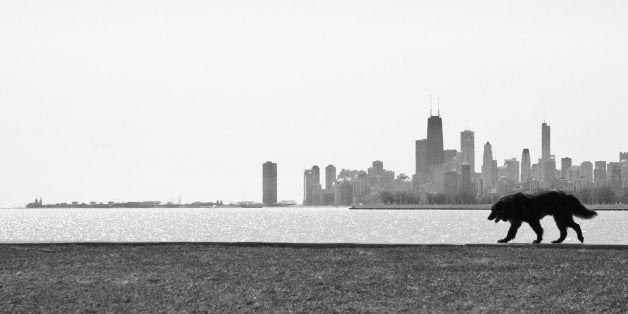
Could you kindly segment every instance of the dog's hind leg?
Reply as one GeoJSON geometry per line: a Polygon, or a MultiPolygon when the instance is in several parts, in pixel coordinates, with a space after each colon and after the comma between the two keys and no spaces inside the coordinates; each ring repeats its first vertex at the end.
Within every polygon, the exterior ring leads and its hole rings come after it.
{"type": "Polygon", "coordinates": [[[562,243],[566,237],[567,235],[567,227],[563,222],[558,219],[555,218],[556,224],[560,232],[560,237],[556,240],[551,242],[554,243],[562,243]]]}
{"type": "Polygon", "coordinates": [[[577,234],[578,240],[582,243],[584,242],[584,238],[580,227],[579,224],[575,223],[572,219],[570,223],[568,226],[575,230],[577,234]]]}
{"type": "Polygon", "coordinates": [[[543,229],[541,225],[540,226],[540,221],[530,221],[532,222],[528,222],[532,229],[533,229],[537,236],[537,239],[532,242],[534,243],[540,243],[542,240],[543,233],[543,229]]]}
{"type": "Polygon", "coordinates": [[[498,240],[498,243],[506,243],[511,240],[515,237],[519,227],[521,226],[521,221],[511,221],[511,225],[508,231],[506,238],[498,240]]]}

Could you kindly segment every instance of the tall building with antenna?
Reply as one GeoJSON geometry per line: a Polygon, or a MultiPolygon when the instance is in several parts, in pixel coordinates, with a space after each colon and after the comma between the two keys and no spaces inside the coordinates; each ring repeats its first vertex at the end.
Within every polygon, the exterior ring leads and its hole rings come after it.
{"type": "Polygon", "coordinates": [[[542,160],[546,160],[550,158],[551,154],[550,147],[550,126],[545,122],[543,122],[542,125],[542,157],[541,155],[542,160]]]}
{"type": "Polygon", "coordinates": [[[430,116],[428,119],[427,138],[426,153],[426,165],[428,172],[428,174],[433,175],[433,170],[438,167],[444,164],[444,152],[443,135],[442,120],[440,116],[440,109],[438,106],[438,113],[436,116],[432,115],[432,109],[431,94],[430,97],[430,116]]]}

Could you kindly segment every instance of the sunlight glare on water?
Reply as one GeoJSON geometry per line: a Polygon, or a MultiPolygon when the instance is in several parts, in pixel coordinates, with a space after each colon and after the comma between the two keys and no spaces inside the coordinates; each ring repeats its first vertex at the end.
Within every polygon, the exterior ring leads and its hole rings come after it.
{"type": "MultiPolygon", "coordinates": [[[[0,242],[223,242],[284,242],[307,243],[397,243],[442,244],[491,243],[505,236],[509,225],[505,223],[495,223],[486,219],[489,211],[475,210],[352,210],[345,208],[318,208],[297,207],[249,209],[240,208],[194,209],[158,208],[152,209],[0,209],[0,242]]],[[[620,211],[600,211],[596,218],[589,220],[576,219],[583,229],[586,244],[628,244],[628,234],[626,227],[628,212],[620,211]]],[[[545,230],[544,243],[558,238],[558,231],[552,218],[547,216],[541,222],[545,230]]],[[[513,243],[527,243],[535,239],[535,233],[524,223],[513,243]]],[[[578,243],[574,232],[570,229],[565,243],[578,243]]]]}

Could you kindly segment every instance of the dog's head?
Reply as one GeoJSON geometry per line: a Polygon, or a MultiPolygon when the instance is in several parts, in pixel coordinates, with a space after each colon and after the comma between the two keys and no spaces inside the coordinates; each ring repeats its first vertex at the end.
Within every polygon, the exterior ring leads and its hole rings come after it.
{"type": "Polygon", "coordinates": [[[496,223],[500,221],[501,220],[507,221],[506,217],[506,207],[504,203],[500,200],[491,207],[491,212],[488,218],[488,220],[495,220],[496,223]]]}

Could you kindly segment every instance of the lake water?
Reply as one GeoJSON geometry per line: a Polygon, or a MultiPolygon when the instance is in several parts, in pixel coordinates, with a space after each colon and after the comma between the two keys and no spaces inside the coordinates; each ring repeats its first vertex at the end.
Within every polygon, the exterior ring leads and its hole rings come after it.
{"type": "MultiPolygon", "coordinates": [[[[346,208],[272,208],[250,209],[231,208],[211,209],[0,209],[0,242],[128,242],[161,241],[176,242],[180,241],[261,242],[333,243],[400,243],[443,244],[494,243],[506,234],[509,224],[501,222],[497,224],[486,219],[490,211],[478,210],[351,210],[346,208]]],[[[628,244],[628,211],[598,211],[599,215],[591,220],[575,219],[582,227],[586,244],[628,244]]],[[[558,232],[552,217],[547,217],[540,222],[545,230],[544,243],[558,238],[558,232]]],[[[513,243],[527,243],[535,239],[535,233],[524,223],[513,243]]],[[[574,232],[570,229],[565,243],[579,243],[574,232]]]]}

